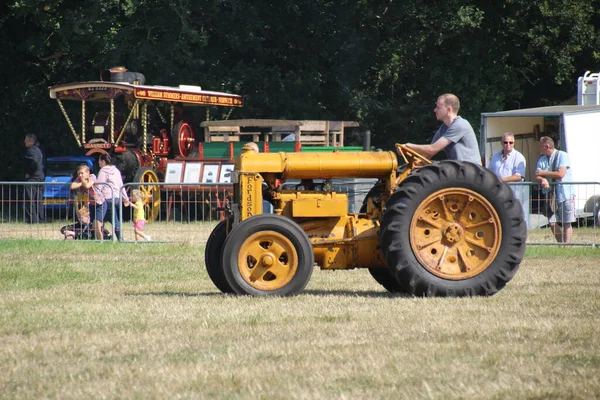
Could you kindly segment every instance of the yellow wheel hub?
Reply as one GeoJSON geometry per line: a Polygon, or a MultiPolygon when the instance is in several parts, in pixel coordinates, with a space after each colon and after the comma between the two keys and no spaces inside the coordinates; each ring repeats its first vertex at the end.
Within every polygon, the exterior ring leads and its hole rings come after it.
{"type": "Polygon", "coordinates": [[[289,239],[280,233],[272,231],[261,231],[253,234],[247,238],[241,246],[238,258],[238,268],[242,277],[248,284],[257,289],[266,291],[280,289],[289,283],[296,274],[298,266],[298,255],[295,247],[289,239]]]}
{"type": "Polygon", "coordinates": [[[501,245],[502,230],[499,218],[493,206],[481,195],[468,189],[458,188],[450,188],[433,193],[419,205],[411,221],[410,232],[410,241],[412,250],[421,264],[431,273],[441,278],[453,280],[467,279],[484,271],[494,260],[501,245]]]}
{"type": "MultiPolygon", "coordinates": [[[[158,217],[159,212],[160,208],[160,191],[158,185],[140,185],[139,190],[144,194],[145,198],[145,205],[144,205],[146,217],[148,221],[155,221],[158,217]]],[[[147,170],[141,175],[140,183],[158,183],[158,178],[156,174],[151,170],[147,170]]]]}

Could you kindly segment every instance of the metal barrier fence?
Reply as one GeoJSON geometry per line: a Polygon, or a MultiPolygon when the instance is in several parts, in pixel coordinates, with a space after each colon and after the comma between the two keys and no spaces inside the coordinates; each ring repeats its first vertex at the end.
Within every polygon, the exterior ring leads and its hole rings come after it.
{"type": "MultiPolygon", "coordinates": [[[[551,206],[551,195],[541,193],[538,183],[529,182],[509,183],[516,197],[522,203],[528,230],[527,244],[564,245],[564,243],[557,241],[554,234],[549,227],[549,218],[553,213],[551,206]]],[[[574,205],[576,221],[572,224],[573,232],[570,245],[596,246],[600,244],[600,182],[574,182],[567,184],[573,187],[575,195],[574,205]]]]}
{"type": "MultiPolygon", "coordinates": [[[[145,227],[145,233],[151,236],[153,241],[205,243],[212,229],[223,216],[224,201],[231,198],[231,185],[224,184],[210,185],[189,185],[158,183],[125,184],[125,189],[131,194],[132,189],[138,189],[148,195],[145,204],[147,223],[145,227]]],[[[78,222],[76,210],[85,204],[94,209],[94,203],[81,196],[82,191],[70,191],[70,182],[0,182],[0,239],[33,238],[56,240],[64,240],[61,228],[78,222]]],[[[124,241],[134,241],[132,214],[134,209],[125,206],[121,201],[115,201],[109,208],[113,216],[105,226],[112,236],[109,240],[117,240],[119,236],[124,241]],[[121,227],[120,235],[115,234],[113,228],[120,223],[121,227]]],[[[107,184],[98,182],[99,187],[107,184]]]]}
{"type": "MultiPolygon", "coordinates": [[[[227,184],[195,184],[138,183],[124,185],[130,196],[133,189],[138,189],[147,195],[145,206],[147,223],[144,231],[153,241],[204,244],[213,228],[223,216],[223,209],[232,196],[232,186],[227,184]]],[[[21,238],[37,238],[55,240],[64,240],[61,227],[77,222],[76,209],[88,201],[75,196],[78,191],[70,191],[70,183],[0,182],[1,201],[0,206],[0,239],[21,238]],[[37,212],[38,220],[32,217],[37,212]]],[[[573,225],[572,245],[596,246],[600,244],[600,183],[596,182],[571,183],[575,188],[576,197],[575,204],[577,220],[573,225]]],[[[538,193],[538,184],[529,182],[510,184],[517,198],[522,203],[528,228],[527,244],[558,244],[548,225],[548,216],[546,211],[547,197],[538,193]]],[[[349,200],[349,212],[358,212],[363,199],[374,183],[370,180],[347,180],[332,185],[334,190],[347,193],[349,200]]],[[[105,225],[111,233],[116,222],[121,222],[121,240],[128,242],[134,240],[132,215],[134,209],[124,206],[122,202],[115,202],[116,208],[112,215],[119,219],[105,225]]]]}

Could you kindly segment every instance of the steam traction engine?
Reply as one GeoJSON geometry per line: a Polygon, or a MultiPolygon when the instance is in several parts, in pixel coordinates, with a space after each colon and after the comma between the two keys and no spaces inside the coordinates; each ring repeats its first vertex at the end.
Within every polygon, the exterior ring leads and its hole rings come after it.
{"type": "Polygon", "coordinates": [[[181,85],[177,87],[155,86],[145,85],[145,78],[141,73],[127,71],[124,67],[118,67],[102,72],[100,81],[73,83],[57,85],[49,88],[50,97],[56,100],[78,145],[86,150],[86,155],[111,154],[125,181],[144,183],[139,187],[146,195],[146,215],[149,220],[156,220],[160,211],[160,190],[157,185],[148,184],[164,181],[168,159],[188,157],[196,147],[196,134],[191,121],[186,113],[186,106],[204,106],[237,107],[243,106],[243,98],[238,95],[203,90],[197,86],[181,85]],[[72,100],[81,102],[80,114],[81,130],[77,131],[63,103],[64,100],[72,100]]]}

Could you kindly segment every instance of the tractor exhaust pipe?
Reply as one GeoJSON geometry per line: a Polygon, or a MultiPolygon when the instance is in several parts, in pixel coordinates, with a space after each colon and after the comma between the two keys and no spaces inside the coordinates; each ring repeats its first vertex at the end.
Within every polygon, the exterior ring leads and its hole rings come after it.
{"type": "Polygon", "coordinates": [[[363,134],[363,151],[370,151],[371,147],[371,131],[369,130],[365,130],[363,134]]]}

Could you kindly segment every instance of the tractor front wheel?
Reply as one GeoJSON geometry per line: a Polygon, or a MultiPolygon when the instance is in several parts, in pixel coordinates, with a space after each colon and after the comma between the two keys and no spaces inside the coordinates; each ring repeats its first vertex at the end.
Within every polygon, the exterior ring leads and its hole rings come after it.
{"type": "Polygon", "coordinates": [[[525,252],[526,228],[521,205],[515,198],[511,189],[490,171],[474,164],[451,161],[444,161],[419,168],[405,179],[388,201],[382,221],[381,244],[385,259],[393,276],[406,291],[418,296],[459,296],[492,295],[498,292],[516,273],[525,252]]]}
{"type": "Polygon", "coordinates": [[[205,251],[205,266],[210,279],[217,288],[223,293],[234,293],[233,289],[228,284],[223,271],[222,256],[221,258],[224,243],[227,236],[227,220],[223,220],[218,223],[211,233],[207,241],[205,251]]]}
{"type": "Polygon", "coordinates": [[[260,214],[252,217],[242,222],[233,229],[227,237],[224,246],[222,256],[224,276],[235,293],[242,295],[265,296],[284,296],[295,295],[304,289],[310,279],[313,270],[314,256],[309,238],[299,225],[293,221],[283,216],[268,214],[260,214]]]}

